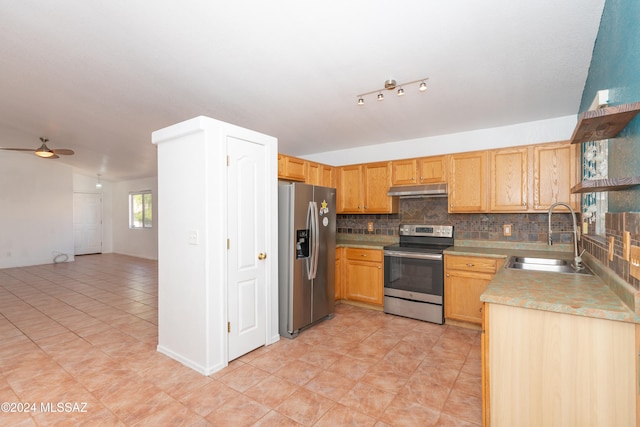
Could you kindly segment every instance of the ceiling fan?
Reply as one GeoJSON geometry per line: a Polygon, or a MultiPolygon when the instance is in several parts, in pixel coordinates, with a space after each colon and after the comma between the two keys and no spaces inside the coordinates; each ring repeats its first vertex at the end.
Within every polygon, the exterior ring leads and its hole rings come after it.
{"type": "Polygon", "coordinates": [[[4,150],[17,151],[31,151],[36,155],[43,158],[54,159],[60,157],[57,155],[73,155],[74,151],[70,149],[51,149],[45,144],[49,141],[47,138],[39,137],[42,144],[39,148],[35,150],[31,149],[19,148],[0,148],[0,149],[4,150]]]}

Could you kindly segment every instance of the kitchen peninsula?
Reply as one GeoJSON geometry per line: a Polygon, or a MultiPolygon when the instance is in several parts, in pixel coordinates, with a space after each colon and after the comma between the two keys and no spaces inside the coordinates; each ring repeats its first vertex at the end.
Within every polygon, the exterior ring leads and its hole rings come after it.
{"type": "MultiPolygon", "coordinates": [[[[640,344],[640,315],[622,301],[635,301],[637,291],[608,271],[594,258],[587,254],[585,261],[589,268],[599,275],[571,274],[517,270],[503,267],[497,273],[481,297],[483,304],[483,414],[486,426],[587,425],[636,426],[637,386],[636,357],[640,344]],[[617,295],[613,290],[628,292],[633,295],[617,295]]],[[[571,252],[557,252],[546,250],[529,250],[520,245],[516,248],[457,246],[448,250],[446,254],[506,258],[512,255],[547,258],[571,257],[571,252]]]]}

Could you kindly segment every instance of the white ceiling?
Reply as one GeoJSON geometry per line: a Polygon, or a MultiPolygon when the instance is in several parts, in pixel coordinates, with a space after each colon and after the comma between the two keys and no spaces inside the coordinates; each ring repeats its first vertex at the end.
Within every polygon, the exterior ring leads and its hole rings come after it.
{"type": "Polygon", "coordinates": [[[37,148],[40,135],[50,139],[50,148],[72,148],[77,154],[56,160],[115,181],[156,175],[156,150],[150,132],[202,114],[274,136],[279,139],[279,152],[300,155],[513,124],[577,114],[602,11],[604,0],[400,0],[392,2],[375,0],[326,1],[116,0],[22,0],[0,2],[0,147],[37,148]],[[416,85],[407,88],[402,99],[387,91],[383,103],[369,95],[364,106],[356,106],[356,95],[381,88],[389,77],[401,82],[428,77],[429,91],[418,94],[416,85]]]}

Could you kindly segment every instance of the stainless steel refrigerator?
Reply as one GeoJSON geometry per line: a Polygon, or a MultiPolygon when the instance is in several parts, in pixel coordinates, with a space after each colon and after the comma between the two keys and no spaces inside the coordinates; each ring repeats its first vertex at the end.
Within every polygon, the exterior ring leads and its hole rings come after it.
{"type": "Polygon", "coordinates": [[[295,338],[301,329],[321,320],[333,316],[335,295],[334,289],[335,271],[336,219],[336,189],[297,183],[289,183],[279,185],[279,329],[280,335],[289,338],[295,338]]]}

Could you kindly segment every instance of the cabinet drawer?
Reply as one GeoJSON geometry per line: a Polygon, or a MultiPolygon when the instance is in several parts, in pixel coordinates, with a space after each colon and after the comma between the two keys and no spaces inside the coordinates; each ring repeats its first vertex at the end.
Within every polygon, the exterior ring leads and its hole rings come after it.
{"type": "Polygon", "coordinates": [[[445,265],[446,269],[490,273],[492,274],[496,272],[499,264],[500,259],[492,258],[461,256],[445,256],[445,265]]]}
{"type": "Polygon", "coordinates": [[[364,260],[374,262],[383,262],[383,250],[372,249],[352,248],[347,248],[347,258],[353,260],[364,260]]]}

